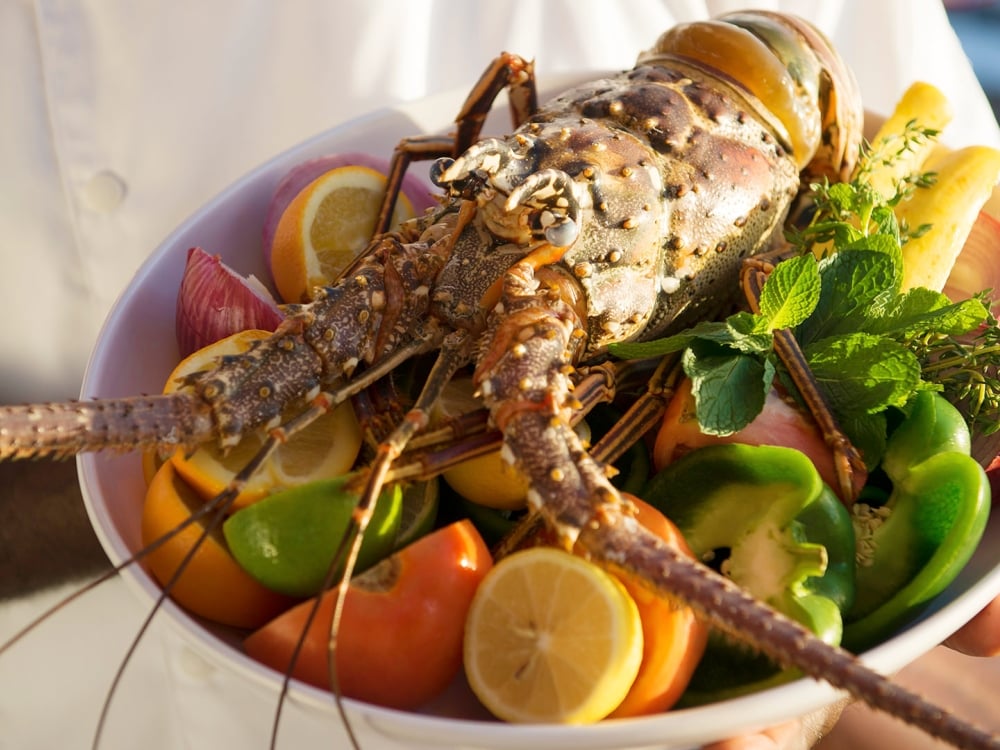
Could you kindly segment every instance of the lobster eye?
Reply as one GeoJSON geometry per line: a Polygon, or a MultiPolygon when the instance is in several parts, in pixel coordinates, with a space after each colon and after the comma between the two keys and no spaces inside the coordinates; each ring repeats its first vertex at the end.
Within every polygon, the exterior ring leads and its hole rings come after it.
{"type": "Polygon", "coordinates": [[[566,217],[561,221],[546,228],[544,233],[547,241],[552,245],[556,247],[567,247],[575,241],[579,233],[579,227],[577,223],[570,218],[566,217]]]}
{"type": "Polygon", "coordinates": [[[442,157],[434,161],[429,170],[429,178],[434,185],[440,188],[446,188],[448,183],[442,181],[442,176],[454,163],[454,159],[446,157],[442,157]]]}

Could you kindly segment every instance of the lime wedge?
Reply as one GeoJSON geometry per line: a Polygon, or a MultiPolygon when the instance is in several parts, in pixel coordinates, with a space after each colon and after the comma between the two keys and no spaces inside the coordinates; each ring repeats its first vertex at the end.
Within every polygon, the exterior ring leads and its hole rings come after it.
{"type": "Polygon", "coordinates": [[[519,522],[528,515],[527,508],[516,510],[500,509],[478,504],[456,494],[456,505],[462,515],[469,518],[489,546],[495,545],[505,536],[514,529],[519,522]]]}
{"type": "Polygon", "coordinates": [[[436,477],[429,480],[416,482],[406,485],[402,493],[401,519],[394,547],[399,550],[430,532],[435,526],[439,504],[439,481],[436,477]]]}
{"type": "MultiPolygon", "coordinates": [[[[224,523],[223,532],[233,556],[251,576],[272,590],[295,596],[310,596],[321,590],[341,539],[346,531],[359,497],[347,484],[354,474],[333,479],[316,481],[271,495],[237,512],[224,523]]],[[[386,488],[377,501],[373,515],[366,529],[355,572],[361,572],[393,551],[402,515],[402,491],[397,487],[386,488]]]]}

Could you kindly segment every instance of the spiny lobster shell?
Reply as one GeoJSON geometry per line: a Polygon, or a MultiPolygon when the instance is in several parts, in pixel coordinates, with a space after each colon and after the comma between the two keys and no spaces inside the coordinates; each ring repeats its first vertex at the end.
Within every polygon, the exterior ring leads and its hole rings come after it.
{"type": "MultiPolygon", "coordinates": [[[[195,244],[204,245],[242,272],[264,275],[258,245],[259,224],[276,181],[292,165],[330,151],[365,150],[388,154],[401,136],[418,131],[445,130],[466,92],[456,91],[338,128],[277,157],[235,185],[180,227],[152,256],[117,303],[101,335],[83,387],[84,398],[158,392],[177,359],[173,334],[173,308],[187,248],[195,244]]],[[[558,728],[559,743],[577,748],[618,748],[630,746],[686,747],[795,716],[829,703],[838,695],[831,687],[810,681],[797,682],[720,707],[676,711],[659,716],[595,726],[558,728]]],[[[905,633],[872,652],[866,659],[877,669],[892,673],[943,639],[1000,592],[1000,519],[992,520],[983,543],[963,573],[935,603],[936,610],[905,633]]],[[[542,746],[551,739],[551,730],[404,714],[346,700],[348,712],[363,747],[384,747],[384,734],[404,743],[422,742],[433,747],[462,745],[503,748],[542,746]]],[[[85,500],[99,536],[113,562],[120,562],[139,549],[139,502],[144,490],[139,457],[86,454],[78,458],[85,500]]],[[[168,601],[164,611],[193,647],[233,672],[233,682],[250,674],[272,691],[227,724],[223,711],[213,717],[219,736],[266,738],[279,685],[278,677],[243,656],[222,631],[210,632],[168,601]]],[[[316,714],[324,715],[325,744],[336,747],[339,722],[325,693],[298,684],[292,688],[316,714]]],[[[152,604],[160,588],[141,571],[131,566],[121,574],[152,604]]],[[[541,80],[548,90],[561,90],[584,79],[600,78],[600,74],[541,80]]],[[[289,708],[283,736],[289,739],[298,733],[294,718],[299,708],[289,708]]],[[[447,702],[434,708],[453,716],[478,718],[447,702]]],[[[506,129],[506,112],[497,111],[495,131],[506,129]]],[[[251,700],[242,689],[239,700],[251,700]]]]}

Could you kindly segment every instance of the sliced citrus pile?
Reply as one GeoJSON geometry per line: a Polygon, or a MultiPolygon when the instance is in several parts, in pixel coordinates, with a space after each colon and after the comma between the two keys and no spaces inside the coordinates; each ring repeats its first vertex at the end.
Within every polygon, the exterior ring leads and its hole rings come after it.
{"type": "Polygon", "coordinates": [[[643,653],[642,627],[637,607],[621,583],[596,565],[564,551],[547,547],[534,547],[504,557],[484,579],[472,603],[466,623],[464,663],[469,685],[486,708],[499,718],[514,722],[590,723],[604,718],[623,701],[638,673],[643,653]]]}
{"type": "MultiPolygon", "coordinates": [[[[373,169],[360,166],[346,166],[333,169],[317,178],[300,191],[283,212],[278,222],[270,250],[271,271],[279,294],[287,302],[299,303],[309,299],[315,287],[327,284],[336,279],[367,245],[372,237],[386,187],[386,177],[373,169]]],[[[399,194],[391,222],[393,226],[415,215],[412,206],[405,195],[399,194]]]]}
{"type": "MultiPolygon", "coordinates": [[[[361,431],[350,404],[344,403],[319,418],[276,450],[244,488],[235,502],[234,508],[243,507],[274,491],[321,479],[336,477],[348,471],[357,457],[361,442],[361,431]]],[[[263,445],[263,437],[255,432],[244,436],[238,445],[225,453],[210,442],[192,452],[178,451],[170,458],[179,475],[207,500],[220,493],[263,445]]],[[[171,374],[164,390],[168,392],[175,390],[186,375],[211,367],[218,356],[245,352],[254,341],[272,335],[265,331],[250,330],[241,332],[202,349],[185,358],[171,374]]]]}

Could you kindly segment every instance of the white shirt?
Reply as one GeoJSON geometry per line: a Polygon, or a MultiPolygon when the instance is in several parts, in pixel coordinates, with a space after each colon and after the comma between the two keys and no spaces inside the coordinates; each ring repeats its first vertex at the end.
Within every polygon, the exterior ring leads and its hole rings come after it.
{"type": "MultiPolygon", "coordinates": [[[[269,157],[333,125],[377,107],[456,87],[468,88],[491,56],[505,48],[536,59],[539,77],[566,70],[624,68],[670,24],[744,6],[737,0],[535,2],[439,3],[433,0],[260,3],[249,0],[155,3],[8,0],[0,6],[0,48],[11,63],[0,69],[0,101],[4,138],[0,139],[0,241],[5,262],[0,289],[1,400],[14,401],[69,398],[78,394],[84,366],[104,316],[139,264],[179,222],[228,184],[269,157]]],[[[908,83],[917,78],[932,81],[951,94],[962,117],[948,132],[954,142],[998,140],[988,106],[967,65],[956,68],[947,61],[963,59],[938,2],[923,2],[919,12],[911,1],[801,0],[755,4],[791,9],[819,23],[832,36],[859,76],[865,101],[873,108],[889,108],[908,83]]]]}
{"type": "MultiPolygon", "coordinates": [[[[874,110],[887,111],[912,80],[928,80],[948,92],[961,116],[947,131],[949,143],[1000,143],[997,125],[936,0],[809,0],[772,2],[693,0],[436,2],[432,0],[301,0],[279,3],[227,0],[139,3],[129,0],[5,0],[0,12],[0,241],[4,260],[0,283],[0,398],[5,402],[75,397],[91,347],[108,309],[140,263],[179,222],[228,184],[269,157],[349,117],[446,89],[470,87],[492,56],[505,49],[536,59],[539,78],[562,71],[624,69],[670,25],[750,5],[790,10],[813,20],[830,35],[858,75],[865,101],[874,110]]],[[[0,748],[87,747],[105,685],[142,613],[120,582],[113,582],[67,609],[0,661],[0,748]]],[[[144,643],[113,706],[107,747],[214,748],[225,746],[264,747],[273,704],[194,654],[158,623],[144,643]]],[[[57,596],[50,593],[0,609],[0,638],[57,596]]]]}

